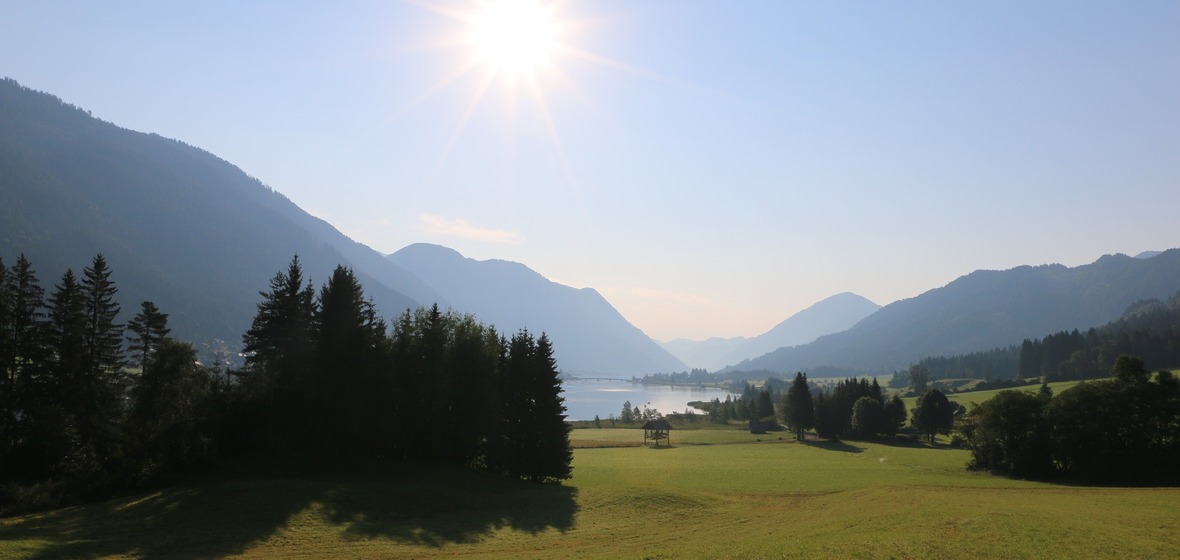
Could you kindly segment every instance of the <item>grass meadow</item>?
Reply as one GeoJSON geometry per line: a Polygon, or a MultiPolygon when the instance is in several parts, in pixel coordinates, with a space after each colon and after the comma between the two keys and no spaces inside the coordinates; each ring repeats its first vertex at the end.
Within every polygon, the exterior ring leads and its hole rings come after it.
{"type": "Polygon", "coordinates": [[[502,481],[464,470],[418,469],[371,479],[283,479],[220,475],[142,495],[29,516],[0,519],[0,557],[5,558],[564,558],[1167,558],[1180,551],[1180,488],[1087,487],[1018,481],[964,470],[968,452],[947,447],[853,442],[803,444],[729,429],[673,430],[671,447],[642,448],[642,431],[633,429],[578,429],[570,436],[575,446],[574,477],[563,485],[535,485],[502,481]]]}

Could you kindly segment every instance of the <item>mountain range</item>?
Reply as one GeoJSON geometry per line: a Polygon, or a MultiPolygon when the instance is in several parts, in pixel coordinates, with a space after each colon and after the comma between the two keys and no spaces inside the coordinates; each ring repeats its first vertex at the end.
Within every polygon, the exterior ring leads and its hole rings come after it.
{"type": "Polygon", "coordinates": [[[389,319],[409,308],[433,304],[475,314],[480,321],[495,323],[509,333],[524,326],[536,332],[551,332],[563,368],[569,371],[600,371],[603,355],[617,357],[609,363],[617,374],[642,374],[657,369],[678,369],[684,366],[625,320],[598,293],[548,283],[522,265],[499,262],[486,264],[494,281],[515,282],[487,292],[490,297],[530,302],[531,306],[502,315],[495,304],[485,306],[446,279],[432,273],[427,261],[406,258],[455,297],[454,301],[393,260],[349,238],[328,223],[309,214],[241,169],[203,150],[161,136],[128,130],[92,117],[89,112],[6,79],[0,82],[0,252],[8,266],[23,252],[29,259],[48,293],[68,267],[78,272],[101,252],[113,270],[125,321],[138,310],[140,301],[151,300],[168,314],[174,337],[236,350],[270,279],[298,253],[307,277],[319,286],[339,263],[351,267],[382,315],[389,319]],[[565,322],[581,321],[576,329],[565,322]]]}
{"type": "MultiPolygon", "coordinates": [[[[298,253],[308,277],[321,284],[337,264],[351,267],[381,314],[389,319],[409,308],[433,304],[471,314],[509,334],[521,328],[550,334],[562,370],[614,376],[685,370],[685,364],[628,322],[598,292],[555,284],[522,264],[496,260],[474,261],[442,246],[415,244],[387,256],[351,239],[232,164],[205,151],[158,135],[131,131],[92,117],[89,112],[7,79],[0,81],[0,255],[9,266],[21,252],[29,258],[48,292],[69,266],[77,272],[102,252],[113,270],[125,321],[138,310],[140,300],[152,300],[168,315],[175,337],[236,350],[270,279],[298,253]]],[[[976,271],[945,286],[873,311],[874,304],[854,294],[839,294],[797,314],[763,335],[749,339],[704,341],[697,348],[713,365],[735,360],[728,370],[770,370],[784,373],[828,367],[850,372],[879,372],[904,367],[922,357],[984,350],[1065,329],[1083,329],[1113,320],[1135,300],[1169,297],[1180,288],[1180,250],[1173,249],[1136,258],[1110,254],[1089,265],[1071,268],[1058,265],[1026,266],[1004,271],[976,271]]]]}
{"type": "Polygon", "coordinates": [[[534,331],[545,330],[554,343],[555,356],[560,364],[566,364],[566,373],[598,375],[637,374],[685,370],[685,364],[662,348],[631,324],[593,288],[577,289],[550,281],[522,264],[500,260],[479,261],[464,257],[453,249],[419,242],[389,255],[391,261],[412,273],[440,292],[455,309],[474,314],[483,321],[511,331],[526,327],[534,331]],[[578,341],[594,341],[589,345],[578,341]]]}
{"type": "Polygon", "coordinates": [[[858,294],[845,292],[827,298],[791,316],[765,333],[754,337],[712,338],[702,341],[678,339],[660,344],[691,367],[715,370],[772,352],[778,348],[806,344],[821,336],[846,330],[882,307],[858,294]]]}
{"type": "Polygon", "coordinates": [[[979,270],[959,278],[944,286],[886,306],[845,331],[827,335],[805,345],[781,348],[767,354],[732,365],[727,370],[767,370],[783,372],[821,368],[857,373],[880,373],[904,368],[925,357],[966,353],[1019,343],[1026,338],[1038,338],[1057,331],[1097,327],[1118,318],[1133,302],[1149,299],[1165,300],[1180,290],[1180,249],[1173,249],[1140,258],[1120,254],[1104,256],[1090,264],[1070,268],[1060,265],[1022,266],[1003,271],[979,270]]]}

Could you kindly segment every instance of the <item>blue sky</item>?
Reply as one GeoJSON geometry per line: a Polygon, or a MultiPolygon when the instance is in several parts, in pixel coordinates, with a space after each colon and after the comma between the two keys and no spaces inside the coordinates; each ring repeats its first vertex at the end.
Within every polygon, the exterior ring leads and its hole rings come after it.
{"type": "Polygon", "coordinates": [[[459,14],[476,12],[477,2],[16,2],[0,0],[0,74],[56,95],[118,125],[184,140],[232,162],[354,238],[386,253],[419,240],[447,245],[473,258],[520,261],[559,283],[596,288],[636,325],[657,339],[755,335],[824,297],[850,290],[884,305],[935,288],[971,271],[1057,262],[1074,267],[1114,252],[1129,253],[1180,246],[1175,226],[1180,192],[1180,2],[707,2],[676,0],[565,2],[549,5],[563,45],[535,77],[537,95],[501,75],[485,83],[487,68],[477,63],[448,81],[474,54],[459,14]]]}

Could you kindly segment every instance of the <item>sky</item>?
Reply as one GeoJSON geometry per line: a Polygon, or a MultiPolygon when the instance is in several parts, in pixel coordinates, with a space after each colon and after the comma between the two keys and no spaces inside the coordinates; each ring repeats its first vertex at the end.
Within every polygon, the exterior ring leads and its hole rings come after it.
{"type": "Polygon", "coordinates": [[[477,33],[487,2],[449,1],[220,2],[0,0],[0,73],[124,127],[182,140],[231,162],[360,242],[386,254],[417,241],[447,245],[472,258],[520,261],[557,283],[597,289],[631,322],[658,340],[759,335],[793,314],[831,295],[850,290],[883,305],[940,287],[974,270],[1052,263],[1078,266],[1108,255],[1180,247],[1180,2],[845,2],[622,0],[539,2],[547,24],[544,44],[522,43],[547,55],[513,67],[477,33]]]}

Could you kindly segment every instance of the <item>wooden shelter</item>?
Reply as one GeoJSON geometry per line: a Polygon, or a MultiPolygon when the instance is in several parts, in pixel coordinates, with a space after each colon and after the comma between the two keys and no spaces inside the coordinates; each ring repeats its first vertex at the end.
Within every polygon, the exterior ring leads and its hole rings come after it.
{"type": "Polygon", "coordinates": [[[670,444],[669,434],[672,427],[665,419],[661,418],[647,421],[643,426],[644,432],[644,444],[647,445],[649,440],[653,442],[656,447],[660,445],[661,439],[666,444],[670,444]]]}

